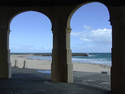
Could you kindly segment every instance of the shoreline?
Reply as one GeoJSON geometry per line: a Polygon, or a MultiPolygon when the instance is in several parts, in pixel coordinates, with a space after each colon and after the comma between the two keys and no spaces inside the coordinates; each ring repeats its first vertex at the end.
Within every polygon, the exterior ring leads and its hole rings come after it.
{"type": "MultiPolygon", "coordinates": [[[[29,54],[31,55],[10,55],[10,58],[12,67],[16,66],[15,65],[15,60],[17,60],[17,67],[19,68],[23,68],[24,63],[24,59],[26,62],[26,66],[24,67],[31,69],[47,70],[49,70],[51,69],[51,60],[35,60],[27,58],[27,57],[31,56],[35,56],[33,55],[29,54]]],[[[98,73],[107,72],[109,75],[110,73],[110,66],[101,64],[96,64],[86,63],[88,62],[84,63],[76,62],[77,63],[73,62],[72,65],[73,63],[73,71],[88,72],[100,72],[98,73]]]]}

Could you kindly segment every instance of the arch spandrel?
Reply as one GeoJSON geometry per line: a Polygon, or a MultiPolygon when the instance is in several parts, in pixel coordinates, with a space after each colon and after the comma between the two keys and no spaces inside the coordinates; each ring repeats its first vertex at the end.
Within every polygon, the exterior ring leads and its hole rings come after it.
{"type": "MultiPolygon", "coordinates": [[[[81,7],[87,4],[91,3],[95,3],[96,2],[101,4],[105,6],[107,9],[109,13],[110,16],[109,3],[105,2],[102,0],[89,0],[91,1],[86,0],[86,1],[80,4],[73,6],[73,7],[68,17],[67,24],[67,26],[70,26],[70,24],[73,14],[81,7]]],[[[109,18],[110,18],[110,17],[109,16],[109,18]]]]}
{"type": "MultiPolygon", "coordinates": [[[[52,22],[49,16],[49,9],[51,8],[43,7],[12,7],[8,10],[10,11],[9,14],[8,24],[10,25],[11,22],[13,18],[19,14],[30,11],[38,12],[44,15],[50,20],[50,21],[52,25],[52,22]]],[[[9,27],[10,27],[10,26],[9,25],[9,27]]]]}

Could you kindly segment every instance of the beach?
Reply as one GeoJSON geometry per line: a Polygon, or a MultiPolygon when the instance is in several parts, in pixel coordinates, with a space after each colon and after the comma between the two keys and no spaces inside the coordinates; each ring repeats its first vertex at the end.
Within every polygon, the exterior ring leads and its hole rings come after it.
{"type": "MultiPolygon", "coordinates": [[[[51,68],[51,60],[34,60],[27,57],[30,57],[34,55],[31,54],[27,54],[29,55],[10,55],[11,66],[14,67],[15,65],[15,59],[17,63],[16,64],[17,67],[19,68],[23,68],[24,64],[24,60],[26,62],[25,67],[25,68],[32,69],[46,70],[50,70],[51,68]]],[[[106,72],[110,73],[110,66],[103,65],[99,64],[96,64],[82,63],[75,62],[71,64],[73,64],[73,71],[86,72],[96,72],[100,73],[102,72],[106,72]]]]}
{"type": "MultiPolygon", "coordinates": [[[[103,89],[110,90],[110,66],[98,64],[94,64],[84,63],[73,62],[72,65],[73,63],[73,75],[74,83],[79,84],[91,86],[98,87],[103,89]]],[[[14,75],[25,74],[29,73],[27,74],[32,74],[42,76],[42,78],[43,80],[43,78],[47,79],[51,79],[50,73],[51,67],[51,60],[34,60],[30,58],[27,57],[35,56],[31,54],[27,54],[29,55],[12,55],[10,56],[12,69],[12,74],[14,75]],[[22,68],[24,67],[24,61],[26,62],[25,67],[26,68],[22,68]],[[15,65],[15,59],[16,61],[16,68],[15,65]],[[43,76],[41,75],[45,75],[43,76]]]]}

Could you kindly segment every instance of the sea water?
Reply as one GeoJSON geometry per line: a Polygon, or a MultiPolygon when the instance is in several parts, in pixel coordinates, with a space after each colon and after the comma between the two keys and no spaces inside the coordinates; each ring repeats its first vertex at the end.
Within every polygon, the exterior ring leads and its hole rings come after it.
{"type": "Polygon", "coordinates": [[[89,53],[89,55],[87,56],[73,56],[72,59],[73,62],[76,62],[83,63],[81,62],[94,64],[99,64],[111,66],[111,53],[89,53]]]}
{"type": "MultiPolygon", "coordinates": [[[[74,63],[78,63],[76,62],[81,63],[86,63],[95,64],[99,64],[111,66],[111,53],[89,53],[88,56],[72,56],[72,62],[74,63]]],[[[29,56],[31,57],[27,57],[34,60],[50,60],[51,62],[52,58],[51,56],[29,56]]]]}

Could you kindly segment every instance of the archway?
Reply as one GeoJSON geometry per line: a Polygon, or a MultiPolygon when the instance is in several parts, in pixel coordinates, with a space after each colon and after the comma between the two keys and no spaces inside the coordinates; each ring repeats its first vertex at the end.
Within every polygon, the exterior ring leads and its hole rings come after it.
{"type": "Polygon", "coordinates": [[[75,82],[79,82],[76,80],[80,80],[80,84],[82,83],[94,86],[98,86],[102,88],[110,89],[110,76],[111,58],[112,39],[111,26],[109,20],[109,13],[107,8],[104,4],[97,2],[93,2],[85,4],[76,11],[75,14],[73,14],[71,21],[71,26],[72,30],[71,35],[71,45],[73,56],[72,56],[74,68],[73,70],[77,72],[75,74],[74,72],[75,82]],[[95,83],[97,84],[92,84],[95,83]],[[82,73],[83,71],[83,75],[82,73]],[[78,75],[79,73],[79,77],[78,75]]]}
{"type": "MultiPolygon", "coordinates": [[[[13,71],[18,71],[18,67],[21,70],[25,69],[36,70],[36,72],[45,73],[50,74],[51,64],[51,59],[52,41],[51,23],[50,21],[45,15],[40,13],[41,12],[31,11],[27,11],[19,14],[13,18],[10,24],[10,40],[9,38],[10,44],[10,53],[11,64],[13,68],[12,69],[12,73],[16,73],[13,71]]],[[[21,72],[23,72],[22,70],[21,72]]]]}

